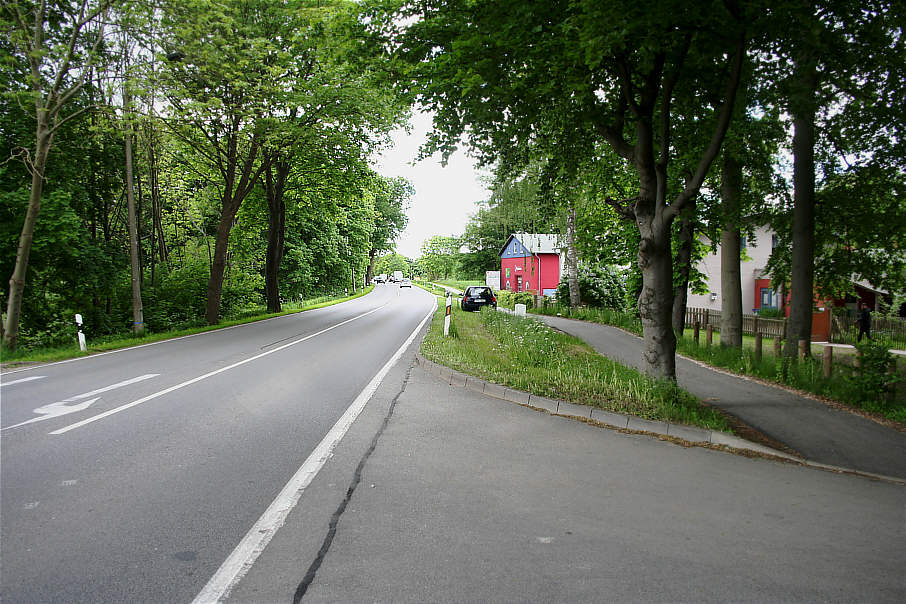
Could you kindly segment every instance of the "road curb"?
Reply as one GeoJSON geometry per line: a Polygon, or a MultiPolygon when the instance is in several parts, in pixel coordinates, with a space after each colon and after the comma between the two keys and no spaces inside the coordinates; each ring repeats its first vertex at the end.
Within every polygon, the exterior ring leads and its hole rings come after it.
{"type": "Polygon", "coordinates": [[[580,405],[516,390],[457,371],[429,360],[417,351],[416,361],[420,367],[452,386],[459,387],[546,413],[631,433],[668,437],[684,441],[694,445],[717,445],[774,457],[790,462],[836,473],[849,474],[902,485],[906,485],[906,479],[810,461],[727,433],[668,422],[648,420],[634,416],[605,410],[587,405],[580,405]]]}

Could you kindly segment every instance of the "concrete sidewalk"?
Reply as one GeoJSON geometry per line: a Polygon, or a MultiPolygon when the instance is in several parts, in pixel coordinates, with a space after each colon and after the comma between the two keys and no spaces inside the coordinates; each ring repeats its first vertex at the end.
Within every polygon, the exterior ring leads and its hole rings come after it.
{"type": "MultiPolygon", "coordinates": [[[[711,405],[723,409],[769,437],[786,445],[811,461],[906,479],[906,434],[853,414],[830,407],[814,399],[783,389],[711,369],[688,359],[677,357],[677,377],[679,385],[711,405]]],[[[642,339],[615,327],[558,317],[532,315],[536,319],[585,341],[601,354],[627,365],[641,369],[642,339]]]]}
{"type": "Polygon", "coordinates": [[[270,545],[231,597],[234,602],[903,602],[906,590],[902,575],[906,487],[762,459],[753,459],[697,447],[687,448],[642,435],[626,434],[539,412],[448,384],[411,362],[405,376],[393,372],[270,545]],[[338,505],[346,492],[348,505],[338,505]]]}

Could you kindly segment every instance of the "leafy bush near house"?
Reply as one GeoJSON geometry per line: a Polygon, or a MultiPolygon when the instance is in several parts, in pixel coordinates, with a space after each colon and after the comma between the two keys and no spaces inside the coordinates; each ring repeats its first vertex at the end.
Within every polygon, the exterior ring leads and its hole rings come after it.
{"type": "Polygon", "coordinates": [[[891,343],[888,339],[881,337],[855,344],[861,354],[861,358],[855,372],[849,379],[858,397],[865,403],[886,403],[891,392],[898,379],[894,371],[896,364],[896,359],[890,351],[891,343]]]}
{"type": "MultiPolygon", "coordinates": [[[[617,310],[625,310],[627,299],[626,276],[620,269],[612,265],[595,265],[584,263],[579,263],[578,270],[578,278],[581,302],[588,306],[598,308],[607,308],[617,310]]],[[[557,299],[562,302],[569,303],[569,289],[566,276],[564,276],[557,288],[557,299]]]]}
{"type": "Polygon", "coordinates": [[[532,294],[524,292],[513,292],[506,290],[502,290],[495,293],[499,307],[514,309],[516,303],[521,304],[525,304],[527,308],[534,308],[534,297],[532,294]]]}

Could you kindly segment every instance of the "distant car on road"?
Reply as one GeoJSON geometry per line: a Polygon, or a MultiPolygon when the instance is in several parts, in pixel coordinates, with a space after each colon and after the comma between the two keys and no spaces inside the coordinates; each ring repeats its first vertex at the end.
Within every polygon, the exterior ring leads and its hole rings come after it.
{"type": "Polygon", "coordinates": [[[379,274],[374,278],[374,282],[377,283],[386,283],[387,279],[387,275],[385,274],[379,274]]]}
{"type": "Polygon", "coordinates": [[[496,309],[497,301],[492,289],[487,286],[470,286],[465,289],[462,297],[461,306],[462,310],[469,311],[474,310],[478,310],[483,306],[489,305],[496,309]]]}
{"type": "Polygon", "coordinates": [[[400,283],[400,288],[405,287],[407,287],[411,288],[412,287],[412,283],[410,279],[408,278],[403,278],[400,283]]]}

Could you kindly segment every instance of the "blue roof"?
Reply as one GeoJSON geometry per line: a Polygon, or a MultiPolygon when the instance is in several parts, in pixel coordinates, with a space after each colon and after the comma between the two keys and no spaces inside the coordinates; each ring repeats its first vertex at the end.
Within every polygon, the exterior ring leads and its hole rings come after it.
{"type": "Polygon", "coordinates": [[[542,234],[514,233],[509,236],[499,255],[502,258],[515,258],[528,257],[534,254],[549,253],[556,254],[560,254],[562,247],[559,242],[559,236],[555,234],[542,234]]]}

